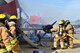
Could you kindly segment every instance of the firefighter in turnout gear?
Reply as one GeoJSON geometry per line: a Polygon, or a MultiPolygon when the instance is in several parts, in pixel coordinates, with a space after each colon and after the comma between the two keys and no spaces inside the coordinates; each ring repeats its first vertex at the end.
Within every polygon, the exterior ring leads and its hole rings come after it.
{"type": "Polygon", "coordinates": [[[52,32],[56,32],[53,40],[54,41],[53,44],[53,48],[51,49],[56,49],[58,44],[59,41],[59,43],[61,48],[64,49],[64,36],[66,35],[64,29],[65,31],[64,26],[64,20],[60,20],[62,21],[59,21],[58,25],[59,23],[59,26],[55,27],[50,30],[52,32]]]}
{"type": "Polygon", "coordinates": [[[8,36],[10,36],[8,32],[9,32],[6,27],[5,24],[6,15],[4,14],[0,14],[0,53],[4,53],[11,52],[12,48],[12,46],[10,41],[10,37],[8,36]]]}
{"type": "Polygon", "coordinates": [[[66,33],[68,33],[66,34],[70,36],[68,36],[67,35],[68,42],[68,48],[73,48],[73,39],[70,37],[68,37],[71,36],[73,37],[74,29],[69,20],[66,20],[65,24],[66,28],[66,33]]]}
{"type": "Polygon", "coordinates": [[[15,53],[20,53],[20,50],[19,43],[16,37],[16,22],[17,18],[16,15],[11,15],[13,16],[10,16],[8,24],[9,26],[9,30],[11,33],[13,37],[12,36],[12,41],[11,42],[14,47],[13,46],[12,52],[15,53]]]}

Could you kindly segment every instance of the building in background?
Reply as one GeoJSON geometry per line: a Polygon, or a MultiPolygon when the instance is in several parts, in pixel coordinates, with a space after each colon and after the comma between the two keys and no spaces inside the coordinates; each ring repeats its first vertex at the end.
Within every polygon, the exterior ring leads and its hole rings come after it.
{"type": "Polygon", "coordinates": [[[30,16],[30,24],[39,24],[39,17],[37,16],[30,16]]]}

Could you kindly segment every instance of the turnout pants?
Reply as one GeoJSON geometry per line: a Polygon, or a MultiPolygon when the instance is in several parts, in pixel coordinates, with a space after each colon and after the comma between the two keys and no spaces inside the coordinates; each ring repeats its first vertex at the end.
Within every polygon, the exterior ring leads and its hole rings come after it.
{"type": "MultiPolygon", "coordinates": [[[[53,45],[55,49],[56,47],[57,49],[58,41],[59,43],[61,48],[64,48],[64,38],[60,38],[57,33],[56,35],[55,33],[53,45]],[[59,42],[59,41],[60,41],[61,42],[59,42]]],[[[65,33],[63,33],[63,36],[65,36],[65,33]]]]}

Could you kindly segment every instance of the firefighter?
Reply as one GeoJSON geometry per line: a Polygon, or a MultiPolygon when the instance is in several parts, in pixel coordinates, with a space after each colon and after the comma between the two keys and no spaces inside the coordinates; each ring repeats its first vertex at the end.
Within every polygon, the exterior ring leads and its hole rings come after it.
{"type": "Polygon", "coordinates": [[[11,42],[14,47],[12,50],[13,53],[20,53],[20,50],[19,43],[16,37],[16,22],[17,18],[16,15],[11,15],[13,16],[10,16],[8,24],[9,26],[9,30],[11,33],[13,37],[12,38],[11,36],[12,40],[11,42]]]}
{"type": "Polygon", "coordinates": [[[56,32],[53,40],[54,41],[53,46],[52,50],[53,48],[54,50],[57,49],[58,41],[60,44],[60,46],[63,50],[64,48],[64,39],[65,33],[64,24],[64,20],[60,20],[62,21],[59,21],[58,25],[59,23],[59,26],[55,27],[50,30],[52,32],[56,32]]]}
{"type": "MultiPolygon", "coordinates": [[[[74,30],[74,29],[69,20],[66,20],[65,24],[66,26],[66,31],[67,35],[73,36],[74,30]]],[[[73,39],[72,38],[68,36],[68,42],[69,40],[68,44],[68,48],[73,48],[73,39]]]]}
{"type": "Polygon", "coordinates": [[[9,34],[7,29],[5,25],[6,14],[0,14],[0,53],[4,53],[11,52],[12,48],[12,46],[10,40],[9,34]]]}

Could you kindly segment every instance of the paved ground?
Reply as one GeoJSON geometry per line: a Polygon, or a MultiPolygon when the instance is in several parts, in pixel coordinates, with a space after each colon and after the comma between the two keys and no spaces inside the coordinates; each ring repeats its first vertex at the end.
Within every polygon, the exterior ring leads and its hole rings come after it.
{"type": "MultiPolygon", "coordinates": [[[[54,53],[54,51],[50,49],[52,48],[50,47],[41,47],[38,49],[27,47],[26,45],[22,45],[21,48],[21,53],[33,53],[34,50],[42,50],[46,52],[44,53],[54,53]]],[[[57,50],[58,52],[59,53],[80,53],[80,45],[78,44],[74,44],[75,46],[76,47],[72,49],[68,49],[60,50],[62,49],[57,50]]]]}
{"type": "MultiPolygon", "coordinates": [[[[21,45],[21,53],[33,53],[34,50],[44,50],[45,52],[46,53],[54,53],[54,51],[50,49],[52,48],[50,47],[41,47],[38,49],[30,48],[29,46],[25,45],[21,45]]],[[[74,48],[72,49],[58,50],[58,53],[80,53],[80,44],[79,44],[74,41],[74,48]]],[[[76,34],[75,37],[80,40],[80,35],[78,34],[76,34]]]]}

